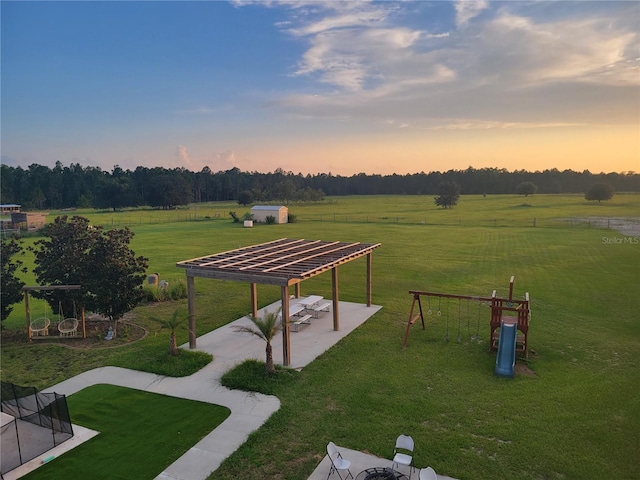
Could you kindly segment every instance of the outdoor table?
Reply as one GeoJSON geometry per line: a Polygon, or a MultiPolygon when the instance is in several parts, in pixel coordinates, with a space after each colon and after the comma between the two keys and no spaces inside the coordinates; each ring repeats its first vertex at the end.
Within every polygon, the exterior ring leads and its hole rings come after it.
{"type": "MultiPolygon", "coordinates": [[[[305,310],[305,307],[298,304],[296,305],[292,305],[289,309],[289,317],[297,315],[305,310]]],[[[282,315],[282,312],[280,312],[279,316],[281,319],[282,315]]]]}
{"type": "Polygon", "coordinates": [[[312,295],[308,297],[297,302],[297,305],[300,305],[306,308],[314,305],[318,303],[322,300],[323,300],[323,297],[318,295],[312,295]]]}
{"type": "Polygon", "coordinates": [[[359,473],[354,480],[407,480],[410,478],[401,472],[395,471],[388,467],[371,467],[373,468],[368,468],[359,473]]]}

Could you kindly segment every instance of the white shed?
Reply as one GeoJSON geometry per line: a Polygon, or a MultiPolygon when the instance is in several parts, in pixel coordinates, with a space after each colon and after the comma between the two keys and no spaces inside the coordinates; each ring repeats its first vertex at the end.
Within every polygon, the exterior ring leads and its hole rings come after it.
{"type": "Polygon", "coordinates": [[[251,212],[253,216],[254,221],[259,222],[265,223],[268,216],[274,217],[277,224],[288,223],[288,208],[284,206],[270,206],[256,206],[252,207],[251,212]]]}

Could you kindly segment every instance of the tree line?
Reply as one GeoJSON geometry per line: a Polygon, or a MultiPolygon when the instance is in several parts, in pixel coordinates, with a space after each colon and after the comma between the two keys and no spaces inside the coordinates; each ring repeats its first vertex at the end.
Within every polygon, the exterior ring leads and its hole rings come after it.
{"type": "Polygon", "coordinates": [[[529,182],[535,185],[537,193],[584,193],[595,183],[605,183],[618,192],[640,192],[640,174],[630,172],[594,174],[588,171],[558,170],[530,171],[490,168],[424,172],[401,175],[358,174],[350,176],[335,175],[328,173],[303,175],[276,169],[273,173],[244,172],[237,168],[214,172],[208,166],[195,173],[184,168],[138,167],[134,170],[125,170],[116,165],[110,172],[91,166],[84,167],[77,163],[65,167],[59,162],[52,168],[36,164],[30,165],[26,168],[0,165],[0,203],[19,203],[24,210],[78,208],[116,209],[144,205],[162,208],[169,208],[190,203],[217,201],[236,201],[245,205],[257,202],[312,202],[322,200],[324,196],[405,194],[410,195],[435,195],[443,182],[458,184],[462,194],[515,194],[519,185],[529,182]]]}

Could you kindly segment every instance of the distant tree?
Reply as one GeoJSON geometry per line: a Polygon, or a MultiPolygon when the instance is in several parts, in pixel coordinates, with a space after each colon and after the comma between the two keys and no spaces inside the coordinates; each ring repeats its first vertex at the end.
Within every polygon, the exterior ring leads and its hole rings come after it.
{"type": "Polygon", "coordinates": [[[109,208],[115,211],[122,208],[127,207],[137,206],[138,203],[136,198],[134,185],[127,177],[121,176],[105,180],[98,188],[97,195],[94,204],[97,208],[109,208]]]}
{"type": "Polygon", "coordinates": [[[605,183],[597,183],[592,185],[585,194],[585,199],[590,201],[597,200],[599,204],[603,200],[608,200],[612,198],[614,194],[614,190],[609,184],[605,183]]]}
{"type": "Polygon", "coordinates": [[[536,193],[537,191],[537,187],[534,183],[530,182],[522,182],[516,187],[515,192],[518,195],[523,195],[528,198],[528,195],[532,195],[536,193]]]}
{"type": "Polygon", "coordinates": [[[274,313],[270,312],[267,310],[261,318],[251,317],[252,322],[257,329],[255,329],[250,326],[242,325],[234,327],[234,331],[252,334],[262,339],[266,342],[266,373],[271,374],[275,373],[275,368],[271,343],[276,334],[281,330],[282,325],[279,319],[279,310],[274,313]]]}
{"type": "Polygon", "coordinates": [[[26,284],[16,276],[16,271],[22,267],[22,261],[14,257],[23,253],[23,247],[14,239],[2,239],[1,243],[0,262],[0,293],[1,321],[5,320],[13,310],[13,304],[19,303],[22,298],[22,287],[26,284]]]}
{"type": "Polygon", "coordinates": [[[434,197],[435,203],[437,206],[441,206],[446,209],[447,208],[451,208],[456,205],[459,199],[461,187],[456,182],[450,181],[444,181],[439,184],[437,188],[437,195],[439,196],[434,197]]]}
{"type": "Polygon", "coordinates": [[[186,180],[182,176],[166,174],[154,177],[147,196],[148,203],[152,206],[158,206],[166,209],[181,205],[185,205],[191,202],[192,196],[191,188],[186,180]]]}
{"type": "Polygon", "coordinates": [[[238,204],[245,206],[249,205],[249,204],[253,203],[254,200],[253,195],[250,191],[246,190],[239,193],[238,198],[238,204]]]}

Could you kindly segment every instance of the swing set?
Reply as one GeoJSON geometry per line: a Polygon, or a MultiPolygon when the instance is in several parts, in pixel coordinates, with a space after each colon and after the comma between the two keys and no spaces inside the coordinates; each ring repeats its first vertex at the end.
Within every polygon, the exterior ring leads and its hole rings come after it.
{"type": "Polygon", "coordinates": [[[511,276],[510,281],[508,298],[500,298],[494,289],[491,297],[485,297],[413,290],[409,291],[413,299],[403,343],[403,348],[407,348],[409,333],[412,325],[420,319],[422,327],[425,331],[425,319],[421,297],[427,297],[427,316],[435,315],[439,317],[443,316],[443,302],[446,328],[445,341],[449,341],[450,323],[450,315],[453,317],[457,316],[457,342],[462,342],[463,318],[466,309],[467,330],[471,340],[476,341],[480,339],[479,332],[483,306],[489,306],[491,311],[490,322],[490,340],[489,345],[490,351],[497,351],[499,346],[500,331],[501,325],[514,325],[519,333],[516,339],[516,351],[528,357],[528,334],[531,311],[528,291],[522,300],[513,298],[514,276],[511,276]],[[477,302],[478,307],[477,312],[476,332],[472,335],[471,318],[471,302],[477,302]],[[457,299],[457,315],[455,315],[455,303],[457,299]],[[414,314],[417,305],[418,312],[414,314]],[[466,301],[466,308],[462,305],[466,301]],[[452,302],[454,307],[450,308],[452,302]]]}
{"type": "MultiPolygon", "coordinates": [[[[29,292],[35,291],[78,290],[82,287],[79,285],[55,285],[53,286],[24,286],[23,288],[26,316],[26,322],[29,342],[34,338],[49,337],[49,328],[51,324],[51,320],[47,315],[47,302],[45,302],[45,308],[43,316],[31,321],[30,295],[29,292]]],[[[59,302],[59,309],[58,314],[60,318],[57,324],[57,328],[60,337],[80,338],[78,334],[78,327],[81,322],[82,328],[82,338],[86,338],[86,328],[84,307],[80,310],[80,317],[81,321],[79,322],[74,301],[74,308],[73,317],[66,318],[62,309],[62,302],[59,302]]]]}

